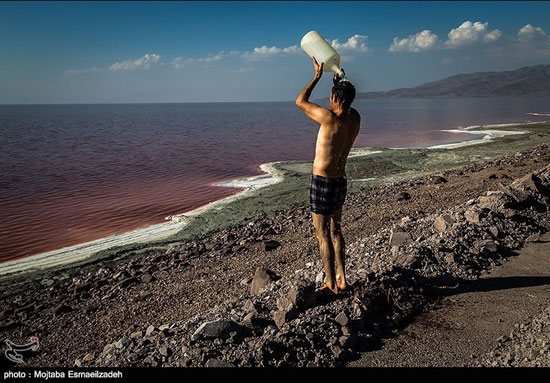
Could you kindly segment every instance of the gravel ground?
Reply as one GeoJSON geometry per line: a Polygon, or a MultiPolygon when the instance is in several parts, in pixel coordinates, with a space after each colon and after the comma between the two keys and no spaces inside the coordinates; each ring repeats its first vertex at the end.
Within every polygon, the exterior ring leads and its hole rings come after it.
{"type": "MultiPolygon", "coordinates": [[[[100,263],[69,280],[44,279],[43,287],[5,298],[0,304],[0,332],[4,338],[20,343],[35,335],[40,338],[40,351],[25,358],[24,366],[102,365],[200,365],[222,363],[227,354],[214,356],[208,354],[208,340],[202,347],[203,353],[185,355],[184,336],[192,337],[196,330],[191,324],[208,318],[212,306],[221,313],[228,308],[220,304],[233,302],[236,317],[241,321],[245,318],[236,314],[240,306],[261,296],[250,297],[250,283],[258,267],[283,277],[276,290],[278,294],[290,294],[289,288],[298,288],[292,281],[316,279],[321,268],[307,206],[295,206],[270,218],[258,219],[247,224],[225,230],[167,251],[135,258],[121,264],[107,265],[100,263]],[[138,358],[108,359],[112,348],[128,351],[139,346],[143,352],[137,353],[138,358]],[[171,347],[150,342],[164,336],[169,345],[175,333],[181,338],[171,347]],[[148,344],[158,345],[154,355],[148,351],[148,344]],[[305,272],[300,278],[294,276],[297,269],[305,272]]],[[[365,297],[372,297],[378,321],[371,323],[377,328],[390,321],[389,329],[372,329],[362,335],[362,344],[373,345],[384,331],[394,331],[420,312],[411,305],[418,298],[420,311],[429,306],[430,299],[426,299],[425,278],[442,277],[448,283],[480,277],[482,270],[499,265],[499,257],[466,258],[448,256],[464,250],[458,247],[450,252],[444,239],[429,257],[411,259],[402,253],[400,243],[396,249],[385,248],[392,256],[391,262],[362,250],[369,244],[385,247],[396,226],[400,226],[416,240],[450,206],[463,205],[462,215],[469,205],[465,204],[490,190],[498,190],[498,183],[508,185],[515,179],[544,166],[550,157],[550,146],[541,145],[509,156],[433,175],[415,178],[383,187],[366,188],[360,193],[349,197],[344,208],[343,229],[350,253],[361,255],[368,266],[359,268],[359,260],[349,263],[351,282],[373,280],[343,299],[323,305],[315,304],[307,310],[309,316],[316,316],[320,324],[336,311],[343,312],[349,322],[361,320],[365,297]],[[351,304],[350,312],[341,309],[344,301],[351,304]],[[417,267],[423,274],[402,271],[417,267]],[[396,294],[387,294],[393,288],[396,294]]],[[[338,333],[340,338],[330,340],[329,353],[305,352],[303,357],[278,349],[271,336],[280,333],[291,340],[298,328],[309,343],[311,331],[295,324],[289,315],[290,327],[284,331],[270,323],[263,335],[252,336],[247,347],[262,350],[258,356],[244,356],[243,344],[229,337],[237,346],[226,349],[240,355],[238,365],[268,365],[269,356],[280,354],[284,365],[331,365],[348,357],[350,347],[357,339],[347,330],[327,324],[326,334],[338,333]]],[[[462,235],[474,251],[493,254],[492,247],[512,248],[521,244],[526,236],[545,229],[528,221],[507,227],[498,227],[499,217],[489,211],[484,228],[489,230],[470,239],[462,235]],[[498,245],[485,242],[499,238],[498,245]],[[499,232],[511,234],[501,239],[499,232]]],[[[248,307],[249,311],[258,311],[259,322],[279,306],[277,297],[273,296],[268,304],[248,307]]],[[[414,245],[404,241],[404,248],[413,250],[414,245]]],[[[297,297],[308,295],[301,290],[297,297]]]]}

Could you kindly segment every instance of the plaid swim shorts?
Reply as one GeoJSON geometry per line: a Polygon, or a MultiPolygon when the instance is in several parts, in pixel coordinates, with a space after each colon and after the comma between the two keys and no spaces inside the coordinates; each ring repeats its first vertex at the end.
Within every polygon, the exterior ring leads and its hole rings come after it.
{"type": "Polygon", "coordinates": [[[312,174],[310,193],[310,208],[313,213],[326,215],[330,214],[334,211],[340,209],[343,205],[345,201],[347,190],[347,180],[346,176],[334,178],[323,177],[323,176],[312,174]]]}

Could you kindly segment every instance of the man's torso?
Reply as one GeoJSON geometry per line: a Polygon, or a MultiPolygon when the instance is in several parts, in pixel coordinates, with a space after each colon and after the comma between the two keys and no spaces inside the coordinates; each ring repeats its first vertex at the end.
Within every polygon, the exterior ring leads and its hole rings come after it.
{"type": "Polygon", "coordinates": [[[340,116],[336,116],[333,112],[333,118],[328,122],[321,125],[317,138],[314,163],[313,164],[313,174],[319,175],[325,177],[341,177],[345,175],[345,168],[347,161],[347,157],[359,131],[360,125],[360,119],[359,114],[355,109],[351,108],[349,114],[345,113],[340,116]]]}

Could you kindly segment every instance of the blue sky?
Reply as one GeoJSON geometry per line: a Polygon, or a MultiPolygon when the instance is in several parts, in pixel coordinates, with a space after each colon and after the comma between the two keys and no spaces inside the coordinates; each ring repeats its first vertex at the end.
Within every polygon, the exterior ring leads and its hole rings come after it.
{"type": "MultiPolygon", "coordinates": [[[[0,104],[59,103],[260,101],[292,101],[312,75],[311,59],[298,47],[301,37],[310,30],[318,30],[342,55],[342,66],[359,91],[371,91],[413,86],[459,73],[511,70],[524,65],[550,64],[550,2],[238,2],[0,2],[0,104]]],[[[330,89],[330,75],[326,74],[312,96],[325,97],[330,89]]]]}

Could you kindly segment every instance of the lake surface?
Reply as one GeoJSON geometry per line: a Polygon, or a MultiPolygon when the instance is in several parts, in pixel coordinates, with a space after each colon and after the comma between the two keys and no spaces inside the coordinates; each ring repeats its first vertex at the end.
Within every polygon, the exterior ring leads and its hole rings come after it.
{"type": "MultiPolygon", "coordinates": [[[[318,125],[303,115],[292,102],[273,103],[136,104],[88,105],[0,105],[0,262],[19,258],[80,243],[162,222],[166,216],[182,213],[235,193],[237,189],[214,186],[215,182],[260,174],[259,165],[266,162],[286,160],[313,160],[318,125]]],[[[480,138],[474,135],[439,131],[475,125],[550,120],[550,97],[526,97],[520,98],[357,100],[353,105],[362,115],[361,131],[354,146],[420,147],[480,138]]]]}

